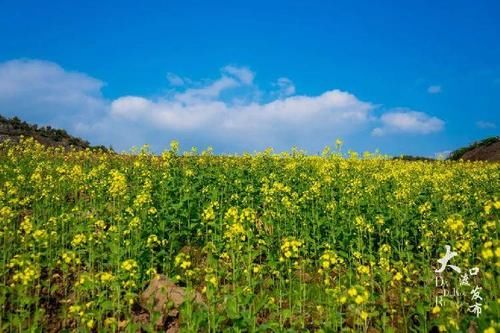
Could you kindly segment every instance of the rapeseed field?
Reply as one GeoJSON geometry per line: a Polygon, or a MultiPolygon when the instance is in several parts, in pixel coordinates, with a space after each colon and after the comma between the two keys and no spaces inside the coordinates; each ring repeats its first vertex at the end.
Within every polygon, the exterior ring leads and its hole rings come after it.
{"type": "Polygon", "coordinates": [[[494,332],[499,329],[499,294],[500,246],[498,231],[500,208],[500,163],[451,161],[413,162],[389,159],[378,154],[343,153],[341,142],[315,157],[296,150],[286,153],[265,152],[235,156],[216,156],[211,151],[180,153],[177,142],[160,155],[151,154],[146,147],[124,155],[101,151],[48,148],[26,138],[20,144],[0,143],[0,330],[6,332],[135,332],[174,331],[189,332],[466,332],[494,332]],[[167,301],[159,308],[144,302],[143,292],[156,280],[162,279],[182,293],[181,299],[167,301]]]}

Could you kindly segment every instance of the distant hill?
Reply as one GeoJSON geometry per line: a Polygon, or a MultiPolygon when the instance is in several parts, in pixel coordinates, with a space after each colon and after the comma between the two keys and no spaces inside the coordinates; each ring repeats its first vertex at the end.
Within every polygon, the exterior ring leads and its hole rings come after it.
{"type": "Polygon", "coordinates": [[[0,115],[0,142],[10,139],[11,141],[18,142],[21,136],[32,137],[44,145],[53,146],[62,146],[66,148],[73,147],[77,149],[95,149],[108,150],[108,148],[101,146],[93,146],[87,141],[69,134],[63,129],[55,129],[49,126],[40,127],[35,124],[30,124],[21,120],[17,117],[10,118],[6,118],[0,115]]]}
{"type": "Polygon", "coordinates": [[[392,158],[395,160],[414,161],[435,161],[435,159],[433,158],[420,156],[406,155],[402,155],[400,156],[396,156],[392,158]]]}
{"type": "MultiPolygon", "coordinates": [[[[494,137],[490,137],[473,143],[468,146],[457,149],[449,154],[449,156],[445,159],[452,160],[457,160],[482,161],[489,161],[496,162],[500,161],[500,139],[499,135],[494,137]]],[[[435,161],[436,159],[428,157],[407,155],[402,155],[393,157],[395,160],[418,161],[435,161]]]]}
{"type": "Polygon", "coordinates": [[[493,161],[497,162],[500,161],[500,137],[498,136],[488,138],[475,142],[468,146],[456,150],[451,153],[448,159],[453,160],[458,160],[460,159],[474,161],[493,161]]]}

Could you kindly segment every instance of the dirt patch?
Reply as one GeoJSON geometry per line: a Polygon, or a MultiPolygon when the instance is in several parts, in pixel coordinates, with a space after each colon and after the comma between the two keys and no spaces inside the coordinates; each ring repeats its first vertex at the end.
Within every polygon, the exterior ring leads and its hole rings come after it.
{"type": "Polygon", "coordinates": [[[172,332],[175,332],[174,328],[178,324],[173,324],[174,320],[170,320],[173,318],[177,318],[179,313],[179,309],[185,301],[191,301],[197,304],[204,304],[201,294],[195,291],[193,293],[189,293],[185,288],[177,286],[173,281],[162,275],[159,275],[151,280],[148,286],[142,294],[140,295],[139,302],[142,308],[147,310],[150,315],[156,314],[160,316],[155,323],[158,326],[164,326],[165,322],[168,326],[172,326],[172,332]]]}

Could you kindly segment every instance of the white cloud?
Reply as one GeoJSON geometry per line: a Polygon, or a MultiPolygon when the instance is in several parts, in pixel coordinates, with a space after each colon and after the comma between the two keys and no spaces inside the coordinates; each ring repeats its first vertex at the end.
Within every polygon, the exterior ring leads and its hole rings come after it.
{"type": "Polygon", "coordinates": [[[281,97],[287,96],[294,95],[296,91],[296,88],[293,82],[289,78],[283,77],[279,77],[275,84],[278,88],[279,89],[278,94],[281,97]]]}
{"type": "Polygon", "coordinates": [[[83,73],[68,71],[54,63],[46,61],[21,59],[0,63],[0,105],[2,114],[9,116],[18,115],[28,121],[43,123],[55,121],[62,126],[68,126],[76,120],[95,117],[99,114],[105,112],[107,103],[101,95],[101,89],[104,83],[83,73]]]}
{"type": "Polygon", "coordinates": [[[225,98],[221,96],[238,89],[256,90],[251,78],[246,69],[224,67],[218,79],[183,90],[159,98],[149,99],[138,96],[127,96],[116,99],[111,104],[110,114],[116,120],[133,122],[142,126],[167,133],[175,133],[178,137],[193,136],[205,138],[207,143],[220,142],[248,149],[261,149],[269,145],[286,148],[288,142],[306,145],[312,141],[322,141],[327,136],[329,141],[334,137],[358,131],[372,121],[371,111],[375,108],[371,103],[361,101],[351,94],[338,90],[331,90],[317,96],[308,96],[300,95],[286,96],[294,93],[293,83],[289,79],[283,78],[277,80],[284,92],[278,97],[262,103],[256,98],[246,99],[238,94],[225,98]]]}
{"type": "Polygon", "coordinates": [[[182,101],[188,103],[195,100],[205,100],[215,98],[219,96],[223,91],[228,89],[235,88],[241,85],[241,83],[233,78],[225,76],[222,76],[221,78],[205,86],[194,88],[190,88],[181,93],[175,95],[177,100],[182,101]]]}
{"type": "Polygon", "coordinates": [[[183,78],[173,73],[167,73],[167,79],[170,85],[173,86],[183,86],[185,83],[183,78]]]}
{"type": "Polygon", "coordinates": [[[150,101],[146,99],[141,97],[131,96],[125,96],[119,98],[115,100],[111,103],[111,113],[115,116],[124,118],[130,120],[134,121],[139,120],[151,109],[153,105],[150,101]]]}
{"type": "Polygon", "coordinates": [[[336,89],[328,90],[318,95],[297,95],[292,81],[284,77],[279,78],[275,84],[279,91],[261,91],[254,82],[255,74],[247,67],[227,66],[221,69],[219,77],[212,80],[195,81],[170,73],[167,77],[172,88],[166,95],[153,98],[145,96],[122,96],[110,101],[105,99],[101,93],[103,82],[85,74],[66,70],[52,62],[33,60],[14,60],[0,64],[0,109],[3,115],[10,116],[16,115],[27,121],[61,127],[96,144],[113,145],[118,149],[127,149],[132,145],[150,144],[156,149],[161,149],[172,139],[178,139],[186,144],[203,147],[213,145],[225,151],[259,150],[271,145],[278,149],[287,149],[295,144],[309,150],[318,150],[338,137],[358,136],[363,139],[378,122],[382,125],[372,131],[375,136],[391,133],[408,133],[426,134],[440,130],[444,123],[440,120],[422,113],[406,110],[392,110],[378,118],[373,115],[376,105],[359,99],[351,93],[336,89]]]}
{"type": "Polygon", "coordinates": [[[255,75],[249,68],[245,67],[239,67],[228,65],[223,68],[223,72],[227,74],[236,78],[243,83],[243,84],[248,85],[252,84],[254,79],[255,75]]]}
{"type": "Polygon", "coordinates": [[[129,96],[120,98],[112,102],[111,111],[112,115],[116,117],[135,121],[139,120],[159,129],[178,131],[202,131],[215,136],[231,137],[236,140],[256,141],[261,136],[270,137],[283,130],[288,134],[293,133],[302,139],[307,140],[304,135],[312,129],[321,129],[325,132],[349,132],[349,129],[354,130],[370,121],[370,112],[373,108],[372,104],[360,101],[353,95],[337,90],[332,90],[317,96],[294,96],[261,104],[254,102],[242,105],[221,101],[214,95],[209,99],[186,98],[186,93],[180,93],[169,99],[150,100],[139,97],[129,96]]]}
{"type": "Polygon", "coordinates": [[[477,121],[476,124],[477,127],[484,129],[491,129],[496,128],[496,124],[492,122],[486,121],[477,121]]]}
{"type": "Polygon", "coordinates": [[[428,87],[427,92],[430,94],[437,94],[442,92],[442,87],[439,85],[432,85],[428,87]]]}
{"type": "Polygon", "coordinates": [[[444,121],[438,118],[430,116],[422,112],[419,112],[403,108],[397,108],[384,114],[380,117],[381,127],[377,127],[372,131],[372,135],[376,136],[380,136],[388,134],[399,133],[422,134],[428,134],[441,131],[444,126],[444,121]]]}

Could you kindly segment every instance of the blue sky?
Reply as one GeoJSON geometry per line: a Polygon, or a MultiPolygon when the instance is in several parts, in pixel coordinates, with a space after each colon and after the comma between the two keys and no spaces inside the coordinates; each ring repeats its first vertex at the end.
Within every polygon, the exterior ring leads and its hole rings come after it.
{"type": "Polygon", "coordinates": [[[107,1],[50,1],[43,4],[37,1],[1,1],[0,8],[0,113],[5,116],[17,116],[28,121],[64,128],[97,144],[112,145],[119,150],[148,143],[158,152],[172,139],[179,139],[184,148],[213,146],[216,152],[237,152],[259,150],[272,146],[281,151],[295,145],[314,153],[341,137],[346,147],[359,151],[380,149],[384,153],[434,155],[498,133],[500,116],[500,1],[233,1],[107,1]]]}

